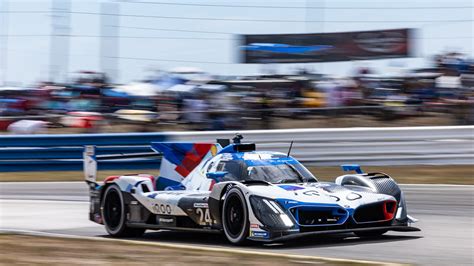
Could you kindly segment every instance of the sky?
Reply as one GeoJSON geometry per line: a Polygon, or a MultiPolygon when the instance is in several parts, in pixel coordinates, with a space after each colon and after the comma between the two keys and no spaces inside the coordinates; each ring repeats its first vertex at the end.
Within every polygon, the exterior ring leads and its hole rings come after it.
{"type": "MultiPolygon", "coordinates": [[[[126,83],[141,79],[153,69],[165,70],[183,66],[196,67],[213,74],[232,75],[245,75],[262,73],[270,68],[281,73],[289,73],[297,67],[303,67],[327,74],[340,76],[349,75],[359,66],[368,66],[379,72],[387,73],[399,67],[412,68],[428,66],[434,54],[449,51],[458,51],[474,57],[474,0],[415,0],[411,1],[365,0],[351,1],[333,0],[277,1],[255,0],[239,1],[213,0],[96,0],[70,0],[70,38],[56,37],[56,41],[69,39],[69,56],[52,56],[64,65],[55,77],[56,81],[64,81],[76,71],[83,70],[101,71],[101,34],[101,6],[104,2],[117,7],[117,11],[109,9],[106,13],[117,12],[118,28],[114,28],[118,35],[118,58],[117,63],[118,77],[115,82],[126,83]],[[416,58],[308,64],[284,64],[268,66],[237,63],[237,34],[316,33],[389,29],[393,28],[416,28],[416,58]]],[[[52,2],[62,0],[0,0],[0,84],[28,85],[50,77],[51,53],[63,54],[60,44],[51,48],[51,38],[53,19],[52,2]]],[[[109,44],[115,39],[108,39],[104,54],[111,54],[115,46],[109,44]]],[[[53,23],[57,25],[65,22],[60,19],[53,23]]]]}

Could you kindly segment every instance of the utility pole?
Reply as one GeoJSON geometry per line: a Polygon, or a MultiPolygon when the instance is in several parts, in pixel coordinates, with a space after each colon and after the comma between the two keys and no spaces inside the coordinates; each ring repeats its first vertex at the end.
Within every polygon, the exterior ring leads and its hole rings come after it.
{"type": "Polygon", "coordinates": [[[101,2],[101,24],[100,57],[100,63],[101,71],[105,73],[108,77],[110,81],[114,81],[117,82],[119,73],[118,68],[119,58],[119,25],[120,21],[119,16],[119,3],[115,2],[101,2]]]}
{"type": "Polygon", "coordinates": [[[7,79],[8,59],[8,15],[9,17],[8,10],[8,0],[0,1],[0,85],[5,86],[7,85],[7,79]]]}
{"type": "MultiPolygon", "coordinates": [[[[313,5],[313,0],[305,0],[305,33],[325,33],[325,14],[326,4],[325,0],[319,0],[317,5],[313,5]],[[310,22],[313,18],[317,19],[318,22],[314,23],[315,22],[310,22]]],[[[323,73],[324,69],[324,63],[317,63],[320,73],[323,73]]]]}
{"type": "Polygon", "coordinates": [[[51,28],[50,51],[49,80],[54,82],[61,81],[65,81],[68,74],[69,60],[69,46],[70,40],[71,18],[70,20],[71,12],[71,5],[70,0],[52,0],[51,10],[52,12],[51,28]]]}

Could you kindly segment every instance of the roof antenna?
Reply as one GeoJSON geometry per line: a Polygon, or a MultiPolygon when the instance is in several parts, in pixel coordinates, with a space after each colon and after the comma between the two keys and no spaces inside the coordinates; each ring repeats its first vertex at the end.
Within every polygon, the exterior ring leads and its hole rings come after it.
{"type": "Polygon", "coordinates": [[[290,155],[290,154],[293,144],[294,141],[291,141],[290,145],[287,155],[288,158],[290,155]]]}

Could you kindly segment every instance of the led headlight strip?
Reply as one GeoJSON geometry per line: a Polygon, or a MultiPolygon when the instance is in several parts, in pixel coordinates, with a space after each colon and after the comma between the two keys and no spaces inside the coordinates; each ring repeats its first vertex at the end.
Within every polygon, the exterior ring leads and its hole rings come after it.
{"type": "MultiPolygon", "coordinates": [[[[273,213],[279,217],[281,221],[286,227],[290,227],[294,226],[294,224],[290,218],[288,216],[276,202],[272,200],[258,197],[252,197],[256,200],[261,200],[273,213]]],[[[266,214],[261,213],[261,211],[259,216],[265,215],[266,214]]],[[[260,218],[264,218],[262,217],[257,217],[260,218]]]]}

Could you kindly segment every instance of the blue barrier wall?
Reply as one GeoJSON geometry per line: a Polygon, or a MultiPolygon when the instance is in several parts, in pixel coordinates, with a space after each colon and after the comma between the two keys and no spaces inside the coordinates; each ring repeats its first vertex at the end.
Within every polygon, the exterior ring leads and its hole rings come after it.
{"type": "MultiPolygon", "coordinates": [[[[151,151],[149,145],[153,141],[165,141],[169,139],[165,134],[159,133],[118,133],[116,134],[79,134],[57,135],[16,135],[0,136],[0,172],[7,172],[32,171],[70,171],[77,170],[82,171],[82,154],[84,145],[96,145],[97,154],[143,153],[151,151]]],[[[159,159],[143,158],[144,159],[122,160],[109,160],[98,163],[99,170],[136,169],[159,169],[159,159]]]]}

